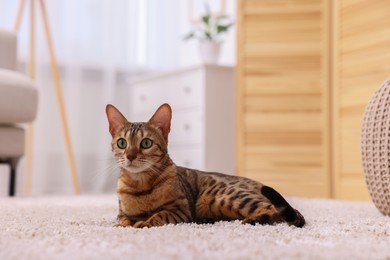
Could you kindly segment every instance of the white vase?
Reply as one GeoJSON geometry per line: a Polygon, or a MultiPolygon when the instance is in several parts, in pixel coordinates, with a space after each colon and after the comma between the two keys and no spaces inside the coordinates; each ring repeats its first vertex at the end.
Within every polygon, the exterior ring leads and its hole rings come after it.
{"type": "Polygon", "coordinates": [[[199,46],[198,47],[202,62],[208,64],[216,64],[218,61],[220,53],[221,45],[221,43],[219,42],[207,41],[202,41],[204,42],[199,42],[199,46]]]}

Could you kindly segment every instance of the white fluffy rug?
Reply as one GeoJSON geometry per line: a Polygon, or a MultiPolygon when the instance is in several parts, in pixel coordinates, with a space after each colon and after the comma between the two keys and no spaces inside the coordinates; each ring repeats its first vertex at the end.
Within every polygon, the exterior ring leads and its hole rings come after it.
{"type": "Polygon", "coordinates": [[[213,225],[180,224],[148,229],[120,228],[113,227],[117,211],[117,198],[110,196],[56,197],[18,198],[0,198],[0,260],[13,259],[390,259],[390,218],[381,215],[370,202],[352,202],[318,199],[290,199],[291,204],[301,211],[307,219],[307,225],[302,229],[280,224],[274,226],[242,225],[238,222],[220,222],[213,225]]]}

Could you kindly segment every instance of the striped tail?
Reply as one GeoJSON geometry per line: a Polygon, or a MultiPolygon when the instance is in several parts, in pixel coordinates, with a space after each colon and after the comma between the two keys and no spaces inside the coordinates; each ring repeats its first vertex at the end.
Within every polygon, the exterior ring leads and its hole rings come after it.
{"type": "Polygon", "coordinates": [[[281,216],[289,225],[293,225],[297,227],[303,227],[305,223],[305,220],[302,214],[291,206],[282,196],[282,195],[272,188],[268,186],[263,186],[262,185],[261,192],[276,208],[279,212],[281,216]]]}

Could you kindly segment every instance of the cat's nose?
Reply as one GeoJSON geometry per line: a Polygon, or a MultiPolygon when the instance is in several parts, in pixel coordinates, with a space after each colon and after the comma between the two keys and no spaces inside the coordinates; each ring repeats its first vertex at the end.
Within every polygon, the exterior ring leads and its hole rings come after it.
{"type": "Polygon", "coordinates": [[[132,161],[136,159],[137,155],[137,153],[135,152],[129,152],[126,156],[129,161],[132,161]]]}
{"type": "Polygon", "coordinates": [[[132,144],[127,152],[126,156],[129,161],[131,162],[136,159],[138,151],[137,147],[133,145],[132,144]]]}

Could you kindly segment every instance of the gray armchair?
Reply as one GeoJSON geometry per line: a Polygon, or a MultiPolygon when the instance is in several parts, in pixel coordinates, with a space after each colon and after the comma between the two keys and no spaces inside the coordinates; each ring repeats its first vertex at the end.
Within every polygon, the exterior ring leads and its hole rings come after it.
{"type": "Polygon", "coordinates": [[[9,196],[15,196],[16,174],[16,169],[19,159],[24,155],[24,146],[25,138],[24,129],[21,124],[31,122],[35,119],[37,111],[38,99],[38,92],[33,82],[25,75],[16,71],[17,65],[17,38],[15,34],[7,30],[0,29],[0,163],[7,163],[10,167],[10,171],[9,196]]]}

